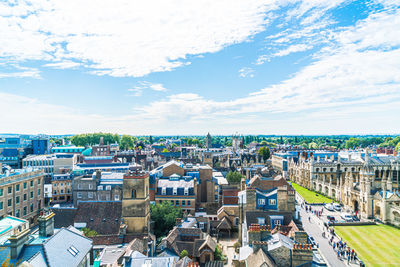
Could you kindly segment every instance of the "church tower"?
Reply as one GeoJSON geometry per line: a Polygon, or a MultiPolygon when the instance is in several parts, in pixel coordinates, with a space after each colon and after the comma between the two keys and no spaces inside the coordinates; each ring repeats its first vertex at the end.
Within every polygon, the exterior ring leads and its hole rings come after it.
{"type": "Polygon", "coordinates": [[[212,138],[210,134],[211,133],[208,133],[205,140],[205,144],[207,149],[213,148],[212,147],[212,138]]]}
{"type": "Polygon", "coordinates": [[[150,229],[150,205],[149,182],[149,173],[142,171],[130,171],[124,175],[123,184],[122,211],[122,215],[124,222],[127,226],[126,231],[128,233],[143,234],[147,234],[150,229]]]}

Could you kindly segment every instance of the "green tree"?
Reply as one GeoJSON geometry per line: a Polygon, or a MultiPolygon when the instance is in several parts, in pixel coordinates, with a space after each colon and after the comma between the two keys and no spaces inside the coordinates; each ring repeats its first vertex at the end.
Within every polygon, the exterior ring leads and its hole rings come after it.
{"type": "Polygon", "coordinates": [[[160,204],[151,205],[151,219],[156,227],[154,227],[154,234],[158,237],[166,236],[171,229],[175,226],[177,218],[182,218],[182,211],[180,207],[173,206],[169,202],[165,201],[160,204]]]}
{"type": "Polygon", "coordinates": [[[226,177],[229,183],[231,184],[235,184],[240,183],[241,179],[242,179],[242,175],[239,172],[235,171],[230,171],[227,175],[226,177]]]}
{"type": "Polygon", "coordinates": [[[224,261],[225,259],[224,255],[222,254],[222,250],[218,244],[217,246],[214,253],[214,260],[217,261],[224,261]]]}
{"type": "Polygon", "coordinates": [[[166,148],[164,148],[161,152],[164,153],[166,153],[171,152],[166,148]]]}
{"type": "Polygon", "coordinates": [[[123,150],[128,150],[133,148],[134,146],[134,140],[132,136],[128,135],[123,135],[120,142],[122,143],[120,145],[123,150]]]}
{"type": "Polygon", "coordinates": [[[180,254],[180,257],[181,259],[189,255],[188,251],[186,250],[182,250],[180,254]]]}
{"type": "Polygon", "coordinates": [[[264,146],[260,148],[258,152],[260,156],[262,156],[264,161],[265,161],[270,158],[270,151],[269,147],[266,147],[264,146]]]}
{"type": "Polygon", "coordinates": [[[91,237],[96,236],[99,234],[94,230],[90,230],[92,229],[88,228],[84,227],[86,228],[82,228],[82,230],[84,234],[87,237],[91,237]]]}

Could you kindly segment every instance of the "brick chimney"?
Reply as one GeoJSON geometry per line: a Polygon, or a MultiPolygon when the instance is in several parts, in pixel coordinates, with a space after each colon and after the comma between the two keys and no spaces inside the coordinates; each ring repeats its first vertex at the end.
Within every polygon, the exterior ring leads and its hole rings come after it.
{"type": "Polygon", "coordinates": [[[54,218],[55,214],[53,212],[49,211],[41,211],[39,218],[38,216],[39,230],[39,236],[42,237],[46,237],[50,236],[54,234],[54,218]]]}
{"type": "Polygon", "coordinates": [[[10,253],[11,259],[17,259],[19,255],[24,246],[27,242],[29,238],[29,229],[28,224],[23,224],[17,228],[13,229],[13,234],[9,237],[10,245],[10,253]]]}

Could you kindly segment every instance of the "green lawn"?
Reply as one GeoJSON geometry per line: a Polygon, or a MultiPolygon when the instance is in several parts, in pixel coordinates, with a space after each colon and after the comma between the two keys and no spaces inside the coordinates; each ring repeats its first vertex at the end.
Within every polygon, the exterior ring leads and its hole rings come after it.
{"type": "Polygon", "coordinates": [[[349,244],[351,248],[354,248],[358,255],[368,267],[373,266],[400,266],[400,230],[391,226],[383,225],[369,225],[367,226],[335,226],[334,228],[337,234],[345,240],[349,244]]]}
{"type": "Polygon", "coordinates": [[[313,191],[311,191],[297,184],[293,183],[292,184],[293,188],[302,196],[307,203],[331,203],[332,201],[332,200],[328,198],[313,191]]]}

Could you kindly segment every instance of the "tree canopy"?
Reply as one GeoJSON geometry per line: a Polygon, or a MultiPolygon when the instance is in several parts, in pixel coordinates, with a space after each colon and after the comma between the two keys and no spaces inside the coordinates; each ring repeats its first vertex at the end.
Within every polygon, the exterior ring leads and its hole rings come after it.
{"type": "Polygon", "coordinates": [[[177,218],[182,218],[183,213],[181,208],[171,205],[171,203],[165,201],[160,204],[151,205],[151,219],[156,227],[154,227],[154,234],[158,237],[166,236],[171,229],[175,226],[177,218]]]}
{"type": "Polygon", "coordinates": [[[260,148],[258,152],[261,157],[262,155],[263,160],[265,161],[270,158],[270,151],[269,147],[266,147],[264,146],[260,148]]]}
{"type": "Polygon", "coordinates": [[[235,184],[240,183],[242,176],[239,172],[235,171],[231,171],[227,174],[226,178],[230,184],[235,184]]]}

